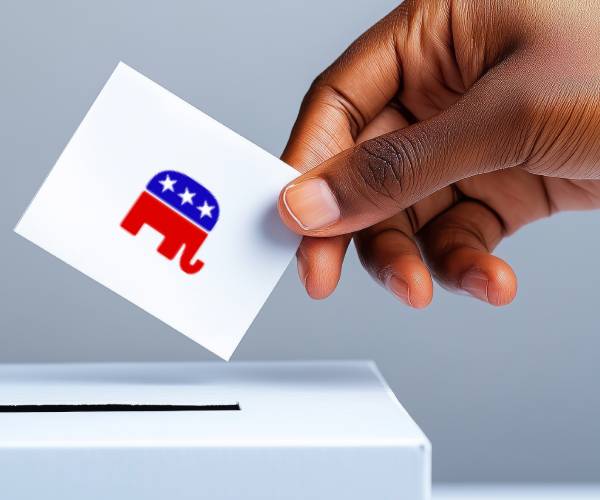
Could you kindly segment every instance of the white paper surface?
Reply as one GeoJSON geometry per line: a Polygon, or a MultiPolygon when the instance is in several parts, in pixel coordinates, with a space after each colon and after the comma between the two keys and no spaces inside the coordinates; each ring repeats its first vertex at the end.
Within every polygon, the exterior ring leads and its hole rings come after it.
{"type": "MultiPolygon", "coordinates": [[[[120,63],[81,124],[17,226],[15,231],[223,358],[228,360],[295,253],[300,239],[284,227],[275,211],[279,190],[298,174],[295,170],[122,63],[120,63]],[[186,175],[210,191],[218,203],[218,220],[194,256],[205,264],[192,274],[183,270],[180,263],[184,246],[171,261],[156,250],[168,238],[149,225],[145,224],[135,236],[120,225],[144,191],[152,202],[163,202],[146,187],[153,177],[165,171],[175,171],[186,175]]],[[[181,178],[175,183],[159,184],[180,201],[185,208],[198,210],[197,220],[192,220],[165,203],[165,207],[173,209],[173,221],[179,215],[187,225],[207,222],[216,211],[209,208],[215,204],[198,193],[190,200],[185,194],[186,180],[181,178]]],[[[138,219],[145,216],[138,206],[138,219]]]]}

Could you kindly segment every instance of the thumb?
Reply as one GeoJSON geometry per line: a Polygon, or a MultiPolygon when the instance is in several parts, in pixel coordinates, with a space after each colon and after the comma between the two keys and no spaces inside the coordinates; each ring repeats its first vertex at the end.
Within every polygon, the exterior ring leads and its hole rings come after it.
{"type": "Polygon", "coordinates": [[[474,85],[460,100],[433,118],[408,127],[364,142],[335,156],[296,179],[282,190],[279,201],[280,214],[287,225],[297,233],[314,236],[331,236],[353,232],[384,220],[432,193],[452,183],[473,175],[515,166],[523,162],[522,152],[526,144],[527,105],[526,92],[509,83],[496,72],[491,71],[474,85]]]}

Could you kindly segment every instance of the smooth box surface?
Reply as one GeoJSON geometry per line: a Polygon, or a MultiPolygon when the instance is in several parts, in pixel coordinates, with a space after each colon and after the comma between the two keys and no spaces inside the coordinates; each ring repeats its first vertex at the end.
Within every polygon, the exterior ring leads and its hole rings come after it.
{"type": "Polygon", "coordinates": [[[0,467],[1,497],[13,500],[41,498],[82,499],[205,499],[217,500],[268,499],[422,500],[430,498],[431,454],[429,441],[398,402],[372,362],[279,362],[275,363],[82,364],[70,365],[7,365],[0,367],[0,467]],[[174,411],[164,405],[210,405],[210,409],[174,411]],[[146,411],[127,411],[129,405],[142,405],[146,411]],[[124,411],[94,411],[98,408],[117,408],[124,411]]]}

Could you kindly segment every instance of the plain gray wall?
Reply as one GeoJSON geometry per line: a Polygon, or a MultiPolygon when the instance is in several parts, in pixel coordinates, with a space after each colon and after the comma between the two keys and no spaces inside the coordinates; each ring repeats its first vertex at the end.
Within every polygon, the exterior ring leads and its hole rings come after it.
{"type": "MultiPolygon", "coordinates": [[[[300,101],[309,83],[346,45],[396,4],[388,0],[279,2],[275,0],[247,2],[55,1],[0,2],[0,191],[0,298],[0,361],[163,360],[199,360],[214,359],[199,346],[14,234],[12,229],[119,59],[124,61],[276,155],[282,150],[300,101]]],[[[513,264],[520,278],[520,295],[512,306],[499,310],[437,289],[433,305],[425,311],[409,311],[370,280],[351,251],[338,292],[326,301],[314,302],[306,297],[291,265],[244,340],[234,359],[369,358],[376,360],[398,396],[433,441],[435,479],[445,481],[600,481],[600,419],[598,305],[600,226],[597,213],[561,215],[525,229],[503,244],[497,253],[513,264]]]]}

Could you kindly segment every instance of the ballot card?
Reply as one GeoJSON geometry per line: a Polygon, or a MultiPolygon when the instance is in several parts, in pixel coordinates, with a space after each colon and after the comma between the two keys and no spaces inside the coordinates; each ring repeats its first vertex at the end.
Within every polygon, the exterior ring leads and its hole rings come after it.
{"type": "Polygon", "coordinates": [[[16,227],[16,232],[143,309],[224,359],[229,359],[295,253],[300,239],[284,227],[277,214],[276,204],[280,189],[297,175],[295,170],[126,65],[120,62],[16,227]]]}

